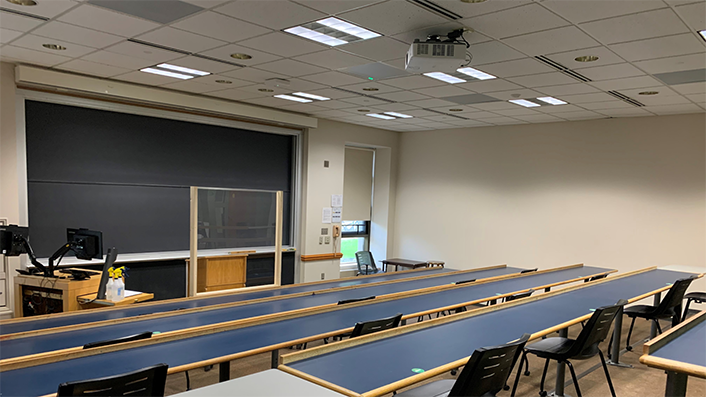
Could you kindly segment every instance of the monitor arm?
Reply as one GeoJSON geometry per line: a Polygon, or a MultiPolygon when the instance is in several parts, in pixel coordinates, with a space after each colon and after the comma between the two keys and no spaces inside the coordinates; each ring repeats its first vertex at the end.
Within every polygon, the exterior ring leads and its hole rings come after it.
{"type": "Polygon", "coordinates": [[[53,274],[49,274],[49,270],[51,269],[51,259],[49,265],[50,269],[47,269],[43,264],[38,261],[28,240],[23,236],[17,236],[16,238],[20,240],[32,264],[33,265],[44,273],[45,276],[53,276],[53,274]]]}
{"type": "Polygon", "coordinates": [[[53,277],[54,265],[54,261],[55,261],[74,249],[75,242],[67,242],[54,253],[48,260],[48,268],[44,272],[46,277],[53,277]]]}

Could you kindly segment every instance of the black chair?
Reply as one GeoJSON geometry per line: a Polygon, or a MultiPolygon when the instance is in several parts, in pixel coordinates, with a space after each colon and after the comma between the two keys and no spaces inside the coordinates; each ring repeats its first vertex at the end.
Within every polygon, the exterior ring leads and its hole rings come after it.
{"type": "Polygon", "coordinates": [[[94,342],[89,343],[83,346],[83,349],[87,349],[116,344],[129,342],[139,340],[148,339],[152,337],[153,332],[145,332],[133,335],[109,340],[94,342]]]}
{"type": "Polygon", "coordinates": [[[369,251],[360,251],[355,253],[357,263],[358,271],[358,275],[364,275],[382,273],[381,269],[378,269],[376,265],[371,252],[369,251]]]}
{"type": "Polygon", "coordinates": [[[602,274],[600,275],[594,276],[588,279],[584,280],[585,283],[594,281],[606,278],[609,275],[607,274],[602,274]]]}
{"type": "Polygon", "coordinates": [[[364,301],[371,300],[376,298],[376,296],[370,296],[362,298],[357,298],[345,300],[338,301],[337,305],[341,305],[359,302],[364,301]]]}
{"type": "Polygon", "coordinates": [[[401,322],[402,314],[403,313],[399,313],[392,317],[369,321],[367,322],[360,322],[356,323],[354,328],[349,337],[352,338],[377,332],[398,327],[401,322]]]}
{"type": "Polygon", "coordinates": [[[693,292],[685,295],[684,297],[687,301],[683,314],[682,321],[686,319],[688,312],[691,301],[692,302],[699,304],[706,302],[706,292],[693,292]]]}
{"type": "Polygon", "coordinates": [[[534,272],[538,271],[538,268],[533,268],[535,269],[526,269],[521,271],[520,274],[522,274],[534,272]]]}
{"type": "MultiPolygon", "coordinates": [[[[684,298],[685,293],[691,283],[697,276],[693,275],[692,277],[677,280],[672,286],[658,306],[646,305],[636,305],[625,308],[623,313],[632,319],[627,338],[626,345],[627,351],[632,351],[632,347],[630,343],[631,336],[636,318],[642,318],[653,321],[660,335],[662,330],[658,320],[672,318],[672,325],[677,325],[680,321],[682,316],[681,309],[681,303],[684,298]]],[[[609,351],[613,342],[612,337],[609,346],[609,351]]]]}
{"type": "Polygon", "coordinates": [[[63,383],[58,386],[57,397],[74,396],[121,396],[125,395],[144,396],[164,396],[168,364],[159,364],[154,366],[124,374],[101,378],[82,381],[76,381],[63,383]]]}
{"type": "MultiPolygon", "coordinates": [[[[530,353],[546,360],[540,384],[540,396],[546,396],[547,392],[543,389],[550,360],[555,360],[561,363],[565,363],[569,368],[578,397],[582,396],[574,369],[569,359],[575,359],[582,360],[591,358],[598,354],[600,358],[612,396],[616,396],[603,354],[599,347],[599,343],[606,339],[613,322],[621,307],[626,304],[627,300],[620,300],[614,305],[597,308],[575,340],[563,337],[553,337],[542,340],[526,347],[523,357],[530,353]]],[[[521,361],[512,394],[514,396],[522,367],[521,361]]]]}
{"type": "MultiPolygon", "coordinates": [[[[532,295],[535,289],[528,290],[528,291],[511,295],[504,298],[502,302],[507,302],[528,297],[532,295]]],[[[523,354],[522,359],[526,369],[524,372],[525,377],[531,375],[529,368],[529,363],[527,357],[523,354]]],[[[509,386],[505,386],[505,390],[509,390],[509,386]]]]}
{"type": "Polygon", "coordinates": [[[410,390],[397,394],[397,397],[411,397],[472,396],[485,397],[494,396],[503,389],[511,373],[512,369],[531,334],[524,334],[519,340],[498,346],[479,348],[471,356],[456,380],[452,379],[446,379],[432,382],[410,390]]]}

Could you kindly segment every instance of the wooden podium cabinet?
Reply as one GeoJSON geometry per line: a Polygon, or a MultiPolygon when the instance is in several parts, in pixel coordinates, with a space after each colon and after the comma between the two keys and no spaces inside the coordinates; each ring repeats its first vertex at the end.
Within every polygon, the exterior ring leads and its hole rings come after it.
{"type": "Polygon", "coordinates": [[[246,287],[247,259],[248,253],[238,253],[229,255],[205,257],[198,258],[197,263],[197,292],[206,292],[246,287]]]}

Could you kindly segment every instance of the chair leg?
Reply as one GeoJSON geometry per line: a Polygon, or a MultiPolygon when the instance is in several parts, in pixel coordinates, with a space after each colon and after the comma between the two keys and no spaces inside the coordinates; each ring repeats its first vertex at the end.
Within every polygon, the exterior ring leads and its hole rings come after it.
{"type": "Polygon", "coordinates": [[[526,376],[530,376],[529,365],[529,363],[526,355],[524,355],[523,358],[526,368],[524,374],[526,376]]]}
{"type": "Polygon", "coordinates": [[[612,359],[611,355],[613,340],[614,339],[613,337],[614,333],[611,333],[611,337],[609,341],[607,352],[608,352],[608,358],[611,359],[612,359]]]}
{"type": "Polygon", "coordinates": [[[565,360],[565,362],[569,368],[575,388],[577,393],[577,397],[582,397],[582,395],[579,387],[578,380],[576,376],[575,371],[572,364],[567,360],[565,360]]]}
{"type": "Polygon", "coordinates": [[[190,379],[188,371],[189,370],[185,371],[184,371],[186,378],[186,389],[187,391],[191,390],[190,383],[190,379]]]}
{"type": "Polygon", "coordinates": [[[688,312],[690,304],[692,300],[690,297],[688,300],[687,298],[687,304],[686,302],[685,308],[683,312],[682,320],[680,321],[684,321],[686,319],[688,312]]]}
{"type": "Polygon", "coordinates": [[[606,377],[611,393],[612,397],[616,397],[616,395],[613,384],[612,383],[606,363],[603,353],[599,350],[599,355],[606,377]]]}
{"type": "MultiPolygon", "coordinates": [[[[627,351],[632,351],[632,348],[630,344],[630,340],[634,325],[636,318],[637,317],[633,317],[631,323],[628,334],[627,338],[626,347],[627,351]]],[[[619,341],[615,342],[618,343],[619,343],[619,341]]]]}
{"type": "Polygon", "coordinates": [[[514,383],[511,394],[511,397],[515,397],[515,395],[519,382],[520,375],[522,371],[523,363],[528,360],[527,359],[526,354],[527,356],[527,352],[523,349],[523,353],[521,357],[520,363],[518,369],[514,383]]]}
{"type": "Polygon", "coordinates": [[[662,332],[661,327],[659,323],[659,320],[657,319],[652,320],[655,322],[657,329],[660,335],[662,332]]]}
{"type": "Polygon", "coordinates": [[[544,396],[543,397],[547,395],[547,393],[544,388],[544,385],[548,368],[550,360],[546,359],[541,379],[540,384],[540,393],[539,391],[540,396],[544,396]]]}

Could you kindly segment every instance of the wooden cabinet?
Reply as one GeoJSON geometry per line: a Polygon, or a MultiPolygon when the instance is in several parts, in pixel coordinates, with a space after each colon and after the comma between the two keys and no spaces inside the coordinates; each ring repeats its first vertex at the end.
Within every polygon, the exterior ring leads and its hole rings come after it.
{"type": "Polygon", "coordinates": [[[18,275],[14,277],[15,305],[15,317],[25,317],[25,305],[37,306],[38,314],[44,314],[74,311],[81,309],[77,298],[97,292],[100,281],[100,271],[85,280],[75,280],[67,278],[48,278],[32,275],[18,275]]]}
{"type": "Polygon", "coordinates": [[[197,292],[206,292],[245,287],[246,283],[247,259],[248,254],[234,254],[230,255],[197,258],[197,292]]]}

